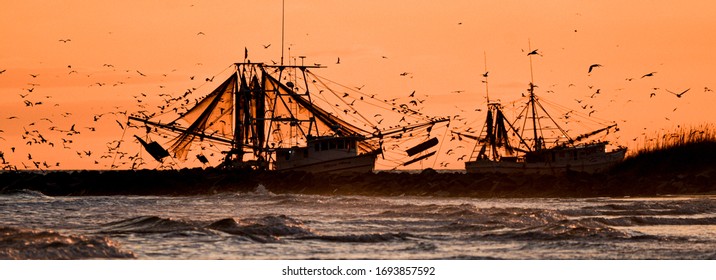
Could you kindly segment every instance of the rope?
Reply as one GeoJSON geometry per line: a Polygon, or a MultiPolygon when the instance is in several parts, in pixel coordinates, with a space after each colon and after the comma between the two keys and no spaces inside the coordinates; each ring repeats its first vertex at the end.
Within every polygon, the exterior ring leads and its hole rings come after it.
{"type": "MultiPolygon", "coordinates": [[[[124,137],[128,128],[128,125],[124,125],[124,127],[122,135],[120,140],[117,145],[116,150],[115,148],[113,160],[110,166],[110,170],[114,169],[114,168],[118,153],[119,153],[119,145],[120,147],[122,142],[123,144],[124,138],[124,137]]],[[[127,123],[129,121],[128,117],[127,119],[127,123]]]]}

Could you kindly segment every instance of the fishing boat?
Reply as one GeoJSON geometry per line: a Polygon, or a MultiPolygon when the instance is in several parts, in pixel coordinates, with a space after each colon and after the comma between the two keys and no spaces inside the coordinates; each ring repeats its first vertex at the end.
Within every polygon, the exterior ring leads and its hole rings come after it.
{"type": "MultiPolygon", "coordinates": [[[[626,148],[621,146],[608,150],[609,142],[600,140],[588,140],[592,137],[618,129],[616,124],[608,124],[595,130],[584,133],[572,138],[544,107],[539,96],[535,94],[535,85],[530,82],[526,101],[517,117],[513,121],[508,121],[505,115],[503,105],[499,102],[492,102],[488,99],[486,120],[479,137],[471,137],[477,141],[469,161],[465,162],[466,173],[503,173],[548,174],[557,175],[571,171],[576,172],[595,173],[604,171],[623,160],[626,153],[626,148]]],[[[573,109],[561,115],[565,120],[577,114],[573,109]]]]}
{"type": "MultiPolygon", "coordinates": [[[[173,120],[166,122],[154,119],[157,115],[135,115],[128,118],[146,128],[147,137],[136,137],[150,155],[160,162],[167,156],[185,162],[192,151],[198,161],[205,163],[209,161],[202,149],[209,145],[214,149],[222,149],[223,159],[217,167],[226,168],[245,168],[282,171],[291,170],[317,173],[356,172],[373,172],[377,158],[384,153],[383,144],[387,140],[419,135],[418,131],[429,132],[433,125],[449,120],[445,118],[435,118],[385,129],[379,128],[380,121],[371,120],[353,106],[356,101],[377,102],[377,98],[357,92],[338,91],[329,87],[330,83],[312,72],[322,65],[274,65],[244,61],[233,65],[234,70],[228,78],[211,92],[173,120]],[[167,149],[151,139],[150,134],[164,132],[175,134],[165,145],[170,145],[167,149]],[[317,100],[330,105],[318,106],[317,100]],[[361,125],[355,120],[363,120],[361,125]]],[[[421,114],[406,106],[392,107],[392,112],[415,116],[421,114]]],[[[187,105],[189,99],[178,97],[176,102],[187,105]]]]}

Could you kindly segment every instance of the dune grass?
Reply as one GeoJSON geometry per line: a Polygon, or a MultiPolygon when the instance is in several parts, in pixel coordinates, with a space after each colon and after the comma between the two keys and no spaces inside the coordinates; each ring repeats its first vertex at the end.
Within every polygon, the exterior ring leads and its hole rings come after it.
{"type": "Polygon", "coordinates": [[[683,127],[669,132],[665,132],[654,137],[647,137],[644,141],[643,146],[639,147],[636,151],[627,157],[624,162],[616,166],[616,170],[626,170],[630,169],[640,172],[670,172],[675,171],[680,172],[686,170],[711,166],[716,167],[716,126],[708,124],[691,127],[683,127]]]}
{"type": "Polygon", "coordinates": [[[642,154],[671,149],[678,147],[687,146],[700,143],[711,143],[716,142],[716,127],[710,124],[709,124],[692,127],[682,127],[674,131],[660,134],[654,137],[649,137],[645,139],[642,147],[638,148],[636,152],[631,156],[638,156],[642,154]]]}

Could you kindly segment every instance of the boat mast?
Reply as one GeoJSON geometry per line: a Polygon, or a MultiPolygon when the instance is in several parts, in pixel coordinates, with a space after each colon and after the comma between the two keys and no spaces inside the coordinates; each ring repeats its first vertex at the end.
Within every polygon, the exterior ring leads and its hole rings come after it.
{"type": "MultiPolygon", "coordinates": [[[[247,128],[243,122],[242,110],[239,109],[244,107],[242,103],[244,95],[244,90],[246,90],[245,79],[242,67],[235,65],[236,69],[235,75],[239,78],[238,89],[236,84],[235,87],[232,91],[234,95],[234,108],[233,112],[234,116],[234,137],[231,152],[235,152],[237,156],[237,160],[240,162],[243,161],[243,149],[241,145],[245,142],[243,137],[244,131],[247,128]]],[[[231,153],[227,156],[231,158],[231,153]]],[[[248,110],[245,107],[244,110],[248,110]]]]}
{"type": "MultiPolygon", "coordinates": [[[[529,101],[532,111],[533,132],[534,140],[534,150],[537,151],[541,149],[541,142],[538,137],[537,124],[537,119],[535,102],[534,87],[533,67],[532,64],[532,56],[528,54],[530,66],[530,73],[529,96],[529,101]]],[[[531,50],[531,44],[528,39],[528,50],[532,51],[531,50]]]]}

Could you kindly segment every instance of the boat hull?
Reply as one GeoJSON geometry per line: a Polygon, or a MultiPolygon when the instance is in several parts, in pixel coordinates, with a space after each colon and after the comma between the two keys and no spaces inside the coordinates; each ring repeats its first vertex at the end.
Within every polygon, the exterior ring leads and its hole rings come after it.
{"type": "Polygon", "coordinates": [[[309,159],[292,161],[277,165],[276,170],[283,171],[301,171],[313,173],[366,173],[373,172],[377,155],[372,153],[338,158],[330,160],[322,160],[318,161],[309,159]]]}
{"type": "Polygon", "coordinates": [[[465,162],[466,173],[493,173],[516,174],[539,174],[558,175],[570,171],[574,172],[595,173],[603,172],[623,160],[626,153],[626,149],[621,149],[606,153],[601,156],[584,159],[570,160],[551,162],[517,162],[501,161],[481,160],[465,162]]]}

